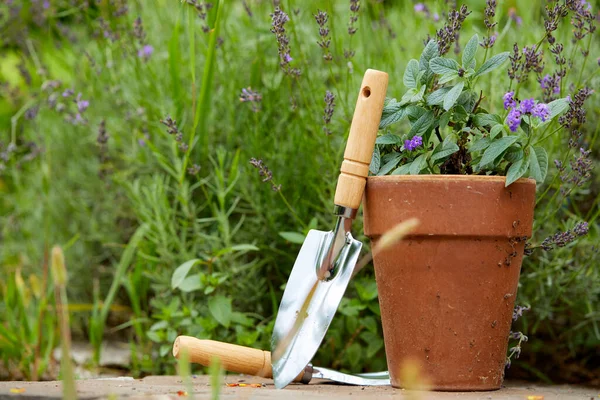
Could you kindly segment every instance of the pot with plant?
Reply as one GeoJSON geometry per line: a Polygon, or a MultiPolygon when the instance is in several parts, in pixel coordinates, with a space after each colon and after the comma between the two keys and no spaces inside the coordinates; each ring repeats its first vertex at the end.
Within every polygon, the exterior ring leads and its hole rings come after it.
{"type": "Polygon", "coordinates": [[[478,64],[476,60],[479,39],[476,34],[466,44],[460,62],[442,55],[446,52],[439,41],[430,40],[419,59],[408,62],[402,80],[407,89],[400,100],[386,99],[380,127],[385,133],[377,138],[365,195],[365,232],[375,246],[384,232],[405,219],[416,217],[421,223],[405,240],[374,256],[374,260],[386,351],[392,384],[397,387],[405,386],[401,377],[404,367],[417,366],[422,378],[435,390],[491,390],[499,388],[503,380],[508,341],[525,242],[531,236],[537,183],[544,181],[548,167],[548,156],[541,144],[548,133],[554,131],[556,119],[570,107],[568,98],[557,99],[546,104],[531,98],[518,99],[512,90],[504,94],[504,107],[498,115],[484,108],[484,93],[476,89],[478,80],[504,64],[509,58],[508,52],[495,55],[478,64]],[[407,120],[406,129],[393,132],[388,126],[407,120]]]}

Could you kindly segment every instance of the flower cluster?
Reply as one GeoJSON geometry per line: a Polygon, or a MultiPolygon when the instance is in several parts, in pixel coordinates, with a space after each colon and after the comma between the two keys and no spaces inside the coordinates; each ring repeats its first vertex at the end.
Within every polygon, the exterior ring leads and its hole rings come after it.
{"type": "Polygon", "coordinates": [[[354,27],[358,19],[358,14],[360,7],[360,1],[358,0],[350,0],[350,10],[351,12],[349,21],[348,30],[349,35],[354,35],[357,31],[358,28],[354,27]]]}
{"type": "Polygon", "coordinates": [[[172,119],[169,115],[163,120],[162,118],[159,122],[167,127],[167,132],[175,137],[175,141],[180,144],[178,144],[179,149],[184,152],[188,150],[188,145],[183,142],[183,134],[177,126],[176,120],[172,119]]]}
{"type": "Polygon", "coordinates": [[[206,22],[207,12],[213,7],[213,3],[201,3],[197,0],[187,0],[187,4],[194,7],[198,13],[198,17],[203,21],[202,31],[207,34],[210,30],[206,22]]]}
{"type": "MultiPolygon", "coordinates": [[[[83,124],[88,123],[84,115],[90,104],[88,100],[83,99],[82,93],[78,93],[78,95],[71,100],[75,103],[76,113],[68,112],[65,118],[66,121],[75,125],[78,124],[83,124]]],[[[57,99],[53,96],[52,103],[56,104],[56,110],[60,112],[64,111],[66,107],[64,104],[60,103],[57,104],[57,99]]],[[[67,89],[62,93],[62,97],[66,99],[72,97],[74,93],[74,89],[67,89]]],[[[51,108],[54,106],[51,104],[51,108]]]]}
{"type": "Polygon", "coordinates": [[[293,59],[290,54],[290,50],[289,39],[286,33],[285,25],[289,20],[289,16],[277,6],[274,12],[270,15],[272,19],[271,32],[275,34],[278,45],[278,50],[280,61],[280,65],[284,70],[288,74],[299,76],[301,70],[289,68],[289,64],[293,59]]]}
{"type": "Polygon", "coordinates": [[[522,306],[516,305],[513,311],[513,315],[512,317],[513,321],[517,321],[523,314],[524,311],[529,311],[531,307],[529,306],[522,306]]]}
{"type": "MultiPolygon", "coordinates": [[[[561,161],[555,159],[555,164],[560,174],[560,178],[563,183],[568,183],[573,185],[573,187],[577,187],[581,186],[590,179],[593,168],[593,162],[590,156],[591,154],[591,150],[586,150],[583,148],[579,148],[579,154],[575,156],[575,160],[570,161],[571,171],[568,171],[561,161]]],[[[570,190],[565,187],[561,187],[561,193],[566,196],[570,190]]]]}
{"type": "MultiPolygon", "coordinates": [[[[330,123],[335,107],[335,95],[327,89],[324,99],[325,103],[324,115],[323,116],[324,124],[327,125],[330,123]]],[[[324,125],[324,130],[327,135],[331,135],[331,131],[324,125]]]]}
{"type": "Polygon", "coordinates": [[[413,151],[417,148],[421,146],[423,144],[423,140],[421,136],[415,136],[409,140],[405,140],[404,144],[404,148],[408,151],[413,151]]]}
{"type": "MultiPolygon", "coordinates": [[[[593,34],[596,29],[596,16],[591,11],[591,5],[585,0],[566,0],[566,7],[574,12],[571,22],[574,28],[573,32],[575,41],[580,41],[589,34],[593,34]]],[[[583,55],[587,57],[587,50],[582,50],[583,55]]]]}
{"type": "Polygon", "coordinates": [[[264,163],[262,159],[251,158],[249,162],[253,166],[259,170],[259,176],[263,177],[262,182],[271,182],[271,187],[273,191],[280,191],[282,185],[276,185],[273,181],[273,177],[272,172],[264,163]]]}
{"type": "Polygon", "coordinates": [[[522,54],[519,50],[517,43],[515,43],[513,47],[513,53],[509,57],[511,64],[508,70],[508,75],[511,80],[515,79],[519,82],[523,82],[527,81],[530,72],[534,72],[538,74],[542,72],[544,67],[543,58],[543,51],[541,50],[537,51],[536,45],[526,46],[522,49],[522,54]]]}
{"type": "Polygon", "coordinates": [[[517,12],[516,8],[512,7],[508,10],[508,15],[511,20],[516,23],[517,26],[521,26],[523,22],[522,17],[520,17],[517,13],[517,12]]]}
{"type": "Polygon", "coordinates": [[[154,49],[151,45],[147,44],[146,39],[146,34],[144,30],[142,21],[139,16],[134,22],[133,29],[133,35],[137,40],[139,48],[137,54],[144,62],[148,61],[153,53],[154,49]]]}
{"type": "Polygon", "coordinates": [[[497,37],[496,33],[490,35],[491,31],[497,24],[497,22],[494,22],[494,17],[495,17],[497,4],[496,0],[486,0],[486,7],[484,11],[485,18],[484,23],[488,30],[489,37],[484,37],[484,38],[480,45],[485,48],[492,48],[495,43],[497,37]]]}
{"type": "MultiPolygon", "coordinates": [[[[464,4],[457,10],[455,9],[449,12],[447,21],[444,27],[438,30],[436,34],[440,56],[447,53],[454,42],[458,43],[459,33],[462,27],[462,24],[466,18],[471,13],[464,4]]],[[[461,50],[458,47],[454,49],[459,51],[461,50]]]]}
{"type": "Polygon", "coordinates": [[[581,222],[576,225],[572,230],[567,230],[563,232],[559,232],[555,234],[544,239],[540,247],[544,250],[548,251],[552,250],[557,247],[563,247],[570,243],[574,241],[579,237],[587,235],[589,228],[587,222],[581,222]]]}
{"type": "Polygon", "coordinates": [[[316,43],[323,49],[324,53],[323,58],[327,61],[331,61],[333,58],[329,48],[331,41],[329,37],[330,29],[326,26],[328,19],[328,14],[324,11],[318,10],[317,14],[314,15],[316,21],[319,26],[319,32],[320,40],[316,43]]]}
{"type": "Polygon", "coordinates": [[[240,95],[239,100],[242,102],[250,102],[252,105],[252,110],[257,113],[260,109],[260,103],[262,100],[262,95],[258,92],[254,91],[249,87],[247,88],[243,88],[240,95]]]}
{"type": "Polygon", "coordinates": [[[108,143],[109,136],[106,129],[106,123],[104,119],[100,123],[98,129],[98,133],[96,141],[99,147],[99,157],[100,167],[98,172],[98,176],[103,179],[107,176],[108,170],[107,164],[109,160],[108,149],[107,143],[108,143]]]}
{"type": "Polygon", "coordinates": [[[503,98],[504,102],[503,102],[505,110],[510,110],[507,119],[507,124],[512,132],[516,132],[521,122],[521,120],[524,115],[528,115],[539,118],[543,121],[547,120],[550,114],[548,106],[543,103],[536,103],[533,98],[525,99],[520,102],[514,98],[514,92],[507,92],[503,98]]]}

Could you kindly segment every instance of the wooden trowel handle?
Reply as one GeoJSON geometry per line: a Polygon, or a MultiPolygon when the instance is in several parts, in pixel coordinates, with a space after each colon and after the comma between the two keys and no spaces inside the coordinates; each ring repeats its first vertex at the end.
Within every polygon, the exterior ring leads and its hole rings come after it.
{"type": "MultiPolygon", "coordinates": [[[[203,340],[188,336],[178,336],[173,345],[173,356],[179,360],[183,352],[187,351],[190,362],[200,364],[209,367],[214,357],[220,359],[222,367],[227,371],[268,378],[272,378],[271,354],[267,351],[211,340],[203,340]]],[[[294,381],[299,383],[304,375],[304,370],[294,381]]]]}
{"type": "Polygon", "coordinates": [[[357,101],[349,136],[344,155],[344,160],[341,167],[341,173],[338,179],[335,195],[335,204],[353,209],[358,209],[362,199],[379,125],[388,84],[388,74],[377,70],[368,69],[364,75],[357,101]]]}

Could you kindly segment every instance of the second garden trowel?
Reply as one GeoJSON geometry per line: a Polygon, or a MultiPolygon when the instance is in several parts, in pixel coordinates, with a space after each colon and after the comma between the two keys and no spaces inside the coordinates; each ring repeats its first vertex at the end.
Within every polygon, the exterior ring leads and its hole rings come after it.
{"type": "Polygon", "coordinates": [[[276,388],[283,388],[293,381],[307,366],[319,347],[331,322],[350,280],[362,246],[349,232],[362,199],[380,121],[388,83],[388,75],[381,71],[367,70],[363,78],[352,122],[334,198],[337,221],[334,230],[328,232],[311,230],[305,239],[291,272],[281,301],[272,336],[272,369],[276,388]]]}

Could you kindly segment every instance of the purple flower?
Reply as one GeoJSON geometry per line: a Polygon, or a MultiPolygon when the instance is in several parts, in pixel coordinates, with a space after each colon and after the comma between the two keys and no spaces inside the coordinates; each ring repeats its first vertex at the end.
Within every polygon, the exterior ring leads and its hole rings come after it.
{"type": "Polygon", "coordinates": [[[434,22],[438,22],[440,18],[439,14],[438,13],[434,13],[432,16],[432,17],[434,21],[434,22]]]}
{"type": "Polygon", "coordinates": [[[508,115],[507,120],[509,127],[512,132],[516,132],[520,124],[521,120],[521,111],[517,108],[512,108],[508,115]]]}
{"type": "Polygon", "coordinates": [[[510,91],[512,92],[508,92],[503,96],[504,104],[504,109],[506,110],[510,108],[515,107],[517,104],[514,98],[514,92],[510,91]]]}
{"type": "Polygon", "coordinates": [[[143,58],[144,60],[148,60],[151,56],[152,55],[154,50],[152,46],[150,45],[144,45],[138,52],[138,56],[139,58],[143,58]]]}
{"type": "Polygon", "coordinates": [[[45,0],[43,3],[43,7],[44,9],[48,9],[50,7],[50,3],[49,0],[45,0]]]}
{"type": "Polygon", "coordinates": [[[289,55],[291,54],[288,53],[284,54],[284,61],[285,63],[289,63],[294,59],[289,55]]]}
{"type": "Polygon", "coordinates": [[[83,94],[79,93],[75,101],[76,101],[77,108],[79,112],[79,113],[83,113],[89,106],[89,101],[85,100],[82,99],[82,95],[83,94]]]}
{"type": "Polygon", "coordinates": [[[74,94],[74,90],[69,88],[65,90],[62,94],[63,97],[69,97],[73,95],[74,94]]]}
{"type": "Polygon", "coordinates": [[[543,103],[538,103],[540,104],[535,105],[531,111],[531,115],[532,115],[539,118],[543,121],[547,120],[550,114],[549,109],[547,105],[543,103]]]}
{"type": "Polygon", "coordinates": [[[409,140],[405,140],[404,146],[406,150],[411,151],[415,150],[417,147],[421,146],[423,142],[421,136],[414,136],[413,138],[409,140]]]}
{"type": "Polygon", "coordinates": [[[548,74],[546,74],[540,81],[540,85],[541,89],[548,90],[552,89],[552,93],[556,94],[560,93],[560,84],[559,86],[561,76],[558,76],[554,77],[548,74]]]}
{"type": "Polygon", "coordinates": [[[417,12],[424,12],[426,10],[426,6],[422,3],[418,3],[414,5],[414,11],[417,12]]]}
{"type": "Polygon", "coordinates": [[[521,26],[523,21],[521,17],[518,15],[517,14],[516,9],[513,7],[511,7],[508,12],[509,17],[518,25],[516,26],[521,26]]]}
{"type": "Polygon", "coordinates": [[[523,113],[530,113],[533,109],[535,105],[535,100],[532,98],[528,99],[524,99],[520,104],[520,111],[523,113]]]}

